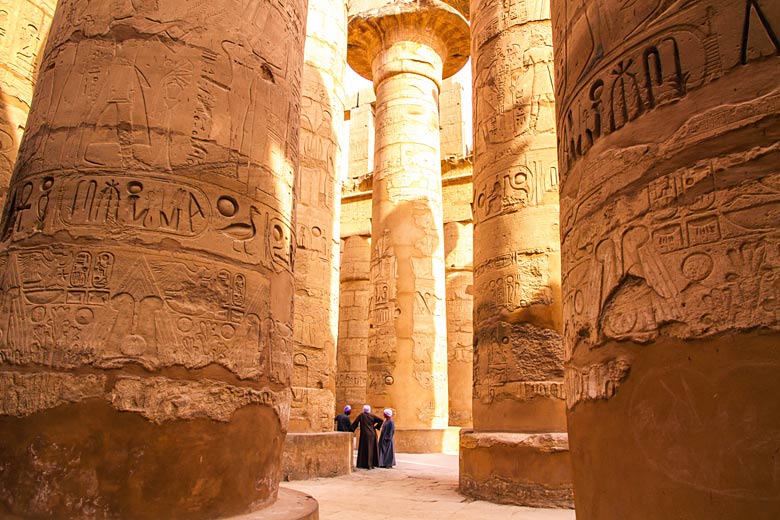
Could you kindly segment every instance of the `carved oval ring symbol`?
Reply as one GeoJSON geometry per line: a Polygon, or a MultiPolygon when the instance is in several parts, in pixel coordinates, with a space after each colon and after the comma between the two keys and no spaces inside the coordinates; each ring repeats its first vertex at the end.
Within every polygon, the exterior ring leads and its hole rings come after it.
{"type": "Polygon", "coordinates": [[[135,195],[140,194],[143,189],[143,185],[141,182],[137,181],[131,181],[127,183],[127,189],[128,193],[135,195]]]}
{"type": "Polygon", "coordinates": [[[216,207],[220,214],[226,217],[232,217],[237,213],[238,209],[238,205],[237,201],[233,198],[228,196],[221,196],[217,201],[216,207]]]}
{"type": "Polygon", "coordinates": [[[384,381],[386,385],[390,385],[394,384],[394,379],[392,376],[388,375],[389,376],[385,376],[384,381]]]}
{"type": "Polygon", "coordinates": [[[682,271],[685,277],[693,281],[702,281],[710,275],[713,269],[713,260],[708,254],[702,253],[693,253],[683,260],[682,271]]]}
{"type": "Polygon", "coordinates": [[[91,309],[86,307],[82,307],[77,310],[75,317],[77,323],[81,325],[86,325],[92,322],[94,318],[94,313],[91,309]]]}

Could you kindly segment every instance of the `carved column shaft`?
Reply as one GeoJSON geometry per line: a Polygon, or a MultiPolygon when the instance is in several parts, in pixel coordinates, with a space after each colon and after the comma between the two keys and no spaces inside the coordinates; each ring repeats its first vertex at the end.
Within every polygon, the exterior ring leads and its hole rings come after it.
{"type": "Polygon", "coordinates": [[[0,229],[0,329],[0,429],[4,432],[0,454],[1,509],[26,517],[208,518],[236,514],[274,501],[280,474],[281,445],[288,418],[292,347],[293,177],[298,161],[298,131],[306,1],[264,2],[101,2],[62,0],[56,11],[0,229]]]}
{"type": "Polygon", "coordinates": [[[443,233],[439,155],[438,85],[436,79],[441,76],[441,59],[433,48],[415,45],[413,52],[430,66],[430,75],[403,72],[403,62],[412,50],[399,33],[397,43],[383,50],[383,55],[375,60],[376,122],[376,141],[373,189],[371,283],[373,290],[369,321],[369,401],[397,409],[399,424],[405,427],[445,427],[447,423],[446,319],[443,250],[443,233]]]}
{"type": "Polygon", "coordinates": [[[451,75],[465,59],[465,52],[455,51],[463,56],[451,60],[454,47],[449,44],[454,35],[440,32],[446,26],[467,35],[464,19],[449,7],[432,3],[433,7],[389,4],[380,9],[359,14],[350,21],[350,39],[358,44],[351,51],[353,68],[373,80],[376,94],[376,131],[373,189],[370,321],[367,400],[371,403],[395,408],[400,429],[440,429],[447,427],[447,363],[446,310],[438,97],[446,62],[451,75]]]}
{"type": "Polygon", "coordinates": [[[473,227],[471,222],[449,222],[444,225],[445,243],[448,355],[448,386],[449,426],[472,427],[473,347],[473,296],[473,227]]]}
{"type": "Polygon", "coordinates": [[[777,446],[780,439],[780,409],[775,390],[780,373],[778,282],[779,275],[780,183],[780,3],[767,0],[710,0],[695,2],[635,2],[630,10],[619,0],[554,2],[558,109],[567,401],[578,519],[657,518],[676,516],[770,519],[780,516],[777,446]]]}
{"type": "Polygon", "coordinates": [[[332,432],[336,385],[336,336],[338,331],[339,251],[339,222],[341,191],[341,148],[339,140],[344,117],[344,89],[342,83],[346,65],[346,7],[342,0],[310,0],[309,5],[304,62],[302,94],[300,171],[297,180],[297,248],[295,268],[296,280],[293,373],[293,400],[290,432],[332,432]]]}
{"type": "Polygon", "coordinates": [[[359,406],[366,402],[368,337],[369,328],[368,319],[368,309],[370,294],[369,268],[370,264],[370,237],[357,235],[345,237],[342,242],[340,280],[341,278],[339,306],[338,371],[336,402],[336,408],[339,412],[348,404],[360,412],[359,406]]]}
{"type": "Polygon", "coordinates": [[[488,1],[472,3],[472,47],[475,151],[474,156],[474,432],[462,432],[460,490],[472,496],[495,501],[542,507],[567,507],[572,503],[563,388],[563,354],[561,313],[558,187],[553,81],[553,49],[548,0],[500,4],[488,1]],[[505,469],[500,461],[509,456],[525,462],[505,469]]]}

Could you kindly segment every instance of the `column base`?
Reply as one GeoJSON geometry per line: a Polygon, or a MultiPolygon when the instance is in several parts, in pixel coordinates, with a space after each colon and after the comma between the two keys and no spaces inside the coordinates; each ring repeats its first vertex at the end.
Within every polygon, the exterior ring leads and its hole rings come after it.
{"type": "Polygon", "coordinates": [[[284,481],[297,480],[305,480],[322,477],[327,478],[350,474],[352,465],[352,434],[347,432],[323,432],[321,433],[288,433],[284,442],[282,468],[284,481]]]}
{"type": "Polygon", "coordinates": [[[568,437],[567,433],[549,433],[529,434],[502,432],[479,432],[463,430],[460,435],[459,492],[471,498],[498,503],[544,508],[574,508],[574,503],[568,437]]]}
{"type": "Polygon", "coordinates": [[[280,487],[277,500],[270,506],[260,511],[230,518],[224,520],[319,520],[319,511],[318,502],[311,496],[298,491],[280,487]]]}
{"type": "Polygon", "coordinates": [[[410,453],[414,454],[431,453],[442,453],[446,452],[457,453],[459,448],[459,436],[460,428],[456,427],[451,427],[442,429],[396,429],[394,440],[396,453],[410,453]]]}

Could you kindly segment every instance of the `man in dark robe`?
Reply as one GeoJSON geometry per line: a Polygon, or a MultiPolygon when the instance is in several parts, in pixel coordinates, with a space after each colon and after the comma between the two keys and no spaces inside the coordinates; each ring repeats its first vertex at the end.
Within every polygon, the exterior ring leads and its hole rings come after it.
{"type": "Polygon", "coordinates": [[[396,465],[394,445],[394,433],[395,429],[392,417],[393,413],[391,409],[385,409],[384,412],[385,419],[381,429],[379,441],[379,455],[378,459],[380,467],[389,469],[396,465]]]}
{"type": "Polygon", "coordinates": [[[371,409],[369,405],[365,405],[361,414],[356,418],[351,427],[353,432],[359,428],[360,433],[358,447],[358,454],[356,467],[366,469],[371,469],[379,464],[378,457],[378,448],[376,432],[381,427],[383,420],[371,413],[371,409]]]}
{"type": "Polygon", "coordinates": [[[343,432],[352,432],[353,430],[351,425],[351,421],[349,417],[351,410],[351,406],[346,405],[344,409],[344,413],[339,414],[335,417],[334,422],[336,427],[336,431],[343,432]]]}

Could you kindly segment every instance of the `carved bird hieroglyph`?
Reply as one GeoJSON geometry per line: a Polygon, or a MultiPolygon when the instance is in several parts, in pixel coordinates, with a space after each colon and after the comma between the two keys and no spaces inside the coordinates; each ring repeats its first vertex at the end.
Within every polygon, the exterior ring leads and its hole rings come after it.
{"type": "Polygon", "coordinates": [[[250,206],[249,222],[240,222],[232,223],[218,230],[233,240],[233,249],[236,251],[241,251],[249,256],[247,248],[248,243],[255,239],[257,234],[258,226],[256,220],[261,214],[254,206],[250,206]]]}

